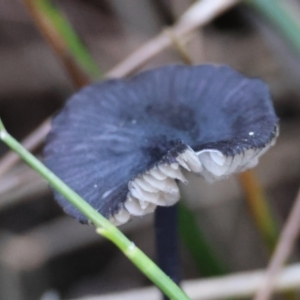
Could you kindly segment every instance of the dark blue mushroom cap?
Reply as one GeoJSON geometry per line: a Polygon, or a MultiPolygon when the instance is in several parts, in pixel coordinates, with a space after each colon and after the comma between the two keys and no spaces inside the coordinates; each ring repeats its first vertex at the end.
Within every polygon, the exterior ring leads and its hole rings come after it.
{"type": "MultiPolygon", "coordinates": [[[[186,181],[182,172],[184,169],[201,175],[210,181],[222,178],[236,172],[240,172],[255,165],[259,156],[263,153],[274,143],[278,130],[278,119],[275,114],[268,88],[261,80],[248,78],[226,66],[205,65],[199,66],[191,66],[172,65],[140,73],[129,79],[110,80],[88,86],[71,97],[62,110],[54,119],[44,152],[45,162],[50,169],[102,214],[117,224],[125,223],[134,215],[141,215],[152,212],[157,205],[171,205],[180,199],[177,181],[186,181]]],[[[82,222],[87,222],[86,218],[59,194],[55,192],[55,197],[67,213],[82,222]]]]}

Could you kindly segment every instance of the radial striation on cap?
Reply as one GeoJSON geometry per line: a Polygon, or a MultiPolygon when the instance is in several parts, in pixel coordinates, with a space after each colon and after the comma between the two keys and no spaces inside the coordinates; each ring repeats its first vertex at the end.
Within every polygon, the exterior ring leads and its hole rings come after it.
{"type": "MultiPolygon", "coordinates": [[[[141,216],[153,212],[157,205],[170,206],[177,202],[181,196],[177,182],[187,183],[183,170],[200,175],[210,182],[222,179],[233,173],[241,172],[256,165],[260,156],[274,144],[279,131],[278,120],[274,111],[268,87],[259,79],[248,78],[226,66],[207,65],[193,66],[171,65],[143,72],[129,79],[110,80],[93,84],[81,90],[70,98],[60,113],[54,118],[44,151],[45,164],[98,211],[117,225],[125,223],[133,216],[141,216]]],[[[54,196],[67,213],[84,223],[88,220],[56,191],[54,196]]]]}

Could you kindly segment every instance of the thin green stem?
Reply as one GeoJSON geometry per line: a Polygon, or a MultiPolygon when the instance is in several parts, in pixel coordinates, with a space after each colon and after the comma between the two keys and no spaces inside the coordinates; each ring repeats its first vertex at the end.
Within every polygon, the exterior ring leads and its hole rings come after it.
{"type": "Polygon", "coordinates": [[[127,256],[150,280],[154,282],[157,287],[167,296],[171,299],[189,299],[187,295],[181,290],[179,288],[165,273],[161,271],[162,270],[142,252],[139,248],[135,246],[135,244],[131,242],[126,244],[124,243],[120,244],[112,234],[108,231],[103,228],[98,228],[96,231],[110,240],[114,243],[121,249],[125,256],[127,256]]]}
{"type": "Polygon", "coordinates": [[[51,171],[47,168],[10,135],[6,131],[0,118],[0,139],[14,151],[31,167],[38,172],[41,176],[47,180],[49,184],[65,197],[71,203],[83,213],[97,228],[97,232],[101,234],[113,242],[128,258],[130,260],[166,295],[171,299],[178,300],[191,300],[176,284],[161,271],[155,263],[151,260],[137,247],[118,229],[94,209],[82,198],[69,187],[51,171]]]}

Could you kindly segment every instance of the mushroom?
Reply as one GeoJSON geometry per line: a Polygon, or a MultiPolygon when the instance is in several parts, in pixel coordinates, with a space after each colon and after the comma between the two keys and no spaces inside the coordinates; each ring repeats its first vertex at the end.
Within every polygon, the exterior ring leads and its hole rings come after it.
{"type": "MultiPolygon", "coordinates": [[[[125,223],[135,216],[142,216],[153,212],[157,206],[172,206],[181,198],[177,182],[187,183],[183,170],[196,174],[211,182],[225,178],[234,173],[241,172],[256,165],[260,156],[274,144],[278,133],[278,121],[273,108],[268,88],[261,80],[248,78],[226,66],[208,65],[195,66],[171,65],[143,72],[129,79],[109,80],[86,87],[71,97],[62,110],[55,118],[44,149],[45,164],[98,211],[117,225],[125,223]]],[[[87,223],[86,217],[62,197],[59,193],[55,192],[55,197],[67,213],[83,223],[87,223]]]]}

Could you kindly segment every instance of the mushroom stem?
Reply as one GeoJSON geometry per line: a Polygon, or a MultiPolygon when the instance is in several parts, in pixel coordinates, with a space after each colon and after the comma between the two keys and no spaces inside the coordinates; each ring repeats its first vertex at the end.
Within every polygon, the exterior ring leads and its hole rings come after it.
{"type": "MultiPolygon", "coordinates": [[[[178,225],[178,205],[172,205],[174,206],[166,207],[158,206],[155,212],[155,227],[156,249],[157,262],[160,268],[177,284],[179,284],[181,277],[179,258],[178,233],[178,225]]],[[[162,299],[169,300],[165,295],[162,299]]]]}

